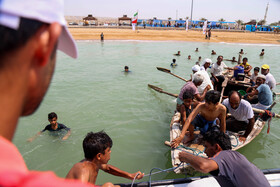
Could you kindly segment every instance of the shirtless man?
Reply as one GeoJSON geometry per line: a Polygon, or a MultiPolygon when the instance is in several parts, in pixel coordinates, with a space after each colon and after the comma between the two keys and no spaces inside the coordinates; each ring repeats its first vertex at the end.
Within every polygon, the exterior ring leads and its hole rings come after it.
{"type": "Polygon", "coordinates": [[[74,165],[67,174],[66,178],[71,179],[77,179],[85,183],[95,184],[99,169],[111,174],[133,180],[134,178],[139,179],[143,178],[144,174],[139,171],[135,173],[129,173],[121,170],[111,165],[107,164],[110,159],[111,151],[112,144],[113,144],[111,139],[105,132],[101,131],[96,133],[91,132],[87,134],[87,135],[83,141],[83,146],[85,159],[82,160],[74,165]]]}
{"type": "Polygon", "coordinates": [[[181,142],[184,139],[186,131],[189,129],[189,133],[190,133],[186,140],[186,142],[192,141],[194,138],[194,129],[197,125],[200,129],[201,133],[205,133],[211,129],[215,128],[216,126],[216,119],[217,117],[220,121],[220,131],[225,132],[226,128],[226,107],[223,105],[219,103],[220,96],[220,92],[212,90],[206,93],[205,99],[205,103],[201,103],[197,105],[197,106],[191,113],[187,119],[184,125],[180,136],[173,140],[171,144],[171,147],[176,148],[181,142]]]}
{"type": "Polygon", "coordinates": [[[174,54],[176,56],[180,56],[181,55],[179,50],[178,53],[174,54]]]}

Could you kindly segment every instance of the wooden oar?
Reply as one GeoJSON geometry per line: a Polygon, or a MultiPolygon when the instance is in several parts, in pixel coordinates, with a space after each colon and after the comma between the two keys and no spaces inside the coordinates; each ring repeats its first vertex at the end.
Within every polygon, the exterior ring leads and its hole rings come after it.
{"type": "Polygon", "coordinates": [[[219,102],[221,103],[223,96],[225,87],[226,87],[228,82],[228,78],[226,77],[222,84],[222,88],[220,100],[219,102]]]}
{"type": "Polygon", "coordinates": [[[169,93],[165,91],[164,91],[160,88],[153,85],[148,84],[149,87],[160,93],[162,93],[172,96],[176,98],[178,97],[178,94],[175,94],[169,93]]]}
{"type": "Polygon", "coordinates": [[[168,73],[180,79],[186,81],[184,82],[188,82],[191,80],[187,80],[179,76],[172,73],[171,72],[170,70],[165,68],[159,67],[157,67],[158,70],[163,72],[168,73]]]}

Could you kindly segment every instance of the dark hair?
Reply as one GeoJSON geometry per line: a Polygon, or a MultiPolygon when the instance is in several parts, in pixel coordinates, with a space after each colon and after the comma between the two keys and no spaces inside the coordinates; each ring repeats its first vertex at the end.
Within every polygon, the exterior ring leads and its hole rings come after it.
{"type": "Polygon", "coordinates": [[[254,71],[258,71],[259,73],[260,68],[259,67],[255,67],[254,70],[254,71]]]}
{"type": "Polygon", "coordinates": [[[219,102],[220,98],[221,95],[219,91],[211,90],[207,92],[205,96],[205,100],[207,103],[211,103],[216,104],[219,102]]]}
{"type": "Polygon", "coordinates": [[[50,120],[54,118],[57,118],[57,114],[53,112],[52,112],[48,114],[48,119],[50,120]]]}
{"type": "Polygon", "coordinates": [[[193,99],[193,94],[192,94],[189,92],[184,92],[183,97],[183,99],[193,99]]]}
{"type": "Polygon", "coordinates": [[[85,158],[91,160],[99,153],[104,154],[106,149],[109,147],[111,148],[113,144],[112,139],[103,131],[99,131],[101,132],[94,133],[92,132],[88,133],[83,141],[83,146],[84,154],[85,158]]]}
{"type": "Polygon", "coordinates": [[[173,62],[176,62],[176,59],[173,59],[173,62]]]}
{"type": "Polygon", "coordinates": [[[1,58],[6,55],[10,52],[21,47],[25,45],[26,43],[39,29],[41,27],[44,25],[49,25],[49,24],[34,20],[23,18],[21,18],[19,28],[16,30],[0,25],[0,33],[1,37],[0,42],[0,56],[1,58]]]}
{"type": "Polygon", "coordinates": [[[232,95],[232,94],[237,93],[239,97],[240,101],[242,99],[242,95],[237,91],[233,90],[229,92],[228,97],[230,99],[232,95]]]}
{"type": "Polygon", "coordinates": [[[224,56],[220,55],[216,58],[219,59],[217,58],[221,57],[224,58],[222,57],[224,56]]]}
{"type": "Polygon", "coordinates": [[[264,49],[261,50],[264,51],[264,49]]]}
{"type": "Polygon", "coordinates": [[[129,67],[127,66],[125,66],[124,69],[129,69],[129,67]]]}
{"type": "Polygon", "coordinates": [[[213,145],[217,144],[224,150],[230,150],[232,149],[231,144],[230,137],[226,134],[220,131],[208,131],[203,137],[203,139],[209,143],[213,146],[213,145]]]}
{"type": "Polygon", "coordinates": [[[249,58],[245,57],[242,59],[248,61],[248,59],[249,58]]]}

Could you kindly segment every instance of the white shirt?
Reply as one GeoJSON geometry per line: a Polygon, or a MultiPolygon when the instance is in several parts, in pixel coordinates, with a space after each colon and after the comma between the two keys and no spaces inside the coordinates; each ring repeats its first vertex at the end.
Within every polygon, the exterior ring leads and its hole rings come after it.
{"type": "Polygon", "coordinates": [[[274,89],[276,85],[276,81],[272,74],[270,73],[269,72],[266,76],[266,81],[265,82],[268,86],[269,84],[270,89],[273,90],[274,89]]]}
{"type": "Polygon", "coordinates": [[[226,68],[227,67],[225,63],[222,61],[220,65],[217,64],[217,62],[215,63],[214,64],[211,68],[211,74],[212,72],[215,76],[219,76],[222,75],[222,74],[224,70],[224,68],[226,68]]]}
{"type": "Polygon", "coordinates": [[[251,105],[248,101],[241,99],[240,103],[237,109],[233,109],[230,104],[229,101],[228,97],[227,99],[224,100],[222,104],[227,107],[227,108],[229,112],[236,120],[241,121],[245,121],[247,123],[250,121],[247,119],[252,119],[254,116],[253,110],[251,105]]]}
{"type": "Polygon", "coordinates": [[[199,93],[201,96],[204,90],[207,86],[208,85],[212,86],[211,87],[211,89],[209,90],[213,90],[213,86],[209,76],[208,74],[205,70],[203,71],[199,71],[194,74],[194,77],[196,74],[200,74],[203,78],[203,81],[201,85],[197,87],[199,93]]]}

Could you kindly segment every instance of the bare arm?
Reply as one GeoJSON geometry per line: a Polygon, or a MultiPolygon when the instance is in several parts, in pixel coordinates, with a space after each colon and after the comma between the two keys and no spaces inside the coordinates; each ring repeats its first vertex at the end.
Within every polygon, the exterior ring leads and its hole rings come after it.
{"type": "Polygon", "coordinates": [[[37,134],[27,140],[29,142],[31,142],[35,139],[40,135],[42,134],[42,131],[39,131],[37,134]]]}
{"type": "Polygon", "coordinates": [[[244,142],[246,139],[248,135],[249,135],[253,128],[255,122],[254,118],[250,118],[252,119],[249,119],[248,127],[247,128],[244,135],[242,136],[240,136],[239,140],[244,142]]]}
{"type": "Polygon", "coordinates": [[[190,114],[185,122],[183,126],[182,132],[181,132],[180,136],[173,140],[171,144],[171,147],[175,148],[179,146],[180,143],[183,139],[188,128],[190,124],[196,116],[200,111],[201,109],[201,105],[203,104],[199,104],[190,114]]]}
{"type": "Polygon", "coordinates": [[[129,173],[125,171],[121,170],[118,168],[108,164],[102,164],[101,167],[102,170],[113,175],[126,178],[132,180],[133,180],[136,175],[138,174],[137,178],[135,179],[139,179],[143,178],[144,174],[139,171],[135,173],[129,173]]]}
{"type": "Polygon", "coordinates": [[[258,90],[257,89],[248,94],[250,97],[255,96],[253,95],[258,95],[258,90]]]}
{"type": "Polygon", "coordinates": [[[67,133],[62,139],[63,140],[69,139],[68,138],[71,134],[71,130],[69,129],[67,133]]]}
{"type": "Polygon", "coordinates": [[[186,115],[186,111],[184,105],[181,105],[180,110],[180,111],[182,118],[182,124],[184,124],[187,118],[186,115]]]}
{"type": "Polygon", "coordinates": [[[179,155],[180,162],[181,161],[188,163],[196,170],[203,173],[208,173],[212,171],[217,170],[219,168],[217,163],[214,161],[210,159],[204,158],[197,156],[194,155],[186,152],[180,152],[179,155]]]}
{"type": "Polygon", "coordinates": [[[222,109],[222,113],[220,115],[220,122],[221,120],[220,127],[220,131],[225,133],[226,131],[226,107],[225,106],[221,106],[224,107],[222,109]]]}
{"type": "Polygon", "coordinates": [[[194,96],[198,101],[203,101],[207,92],[207,91],[211,89],[211,86],[209,85],[207,85],[204,90],[202,94],[203,95],[197,94],[194,96]]]}

